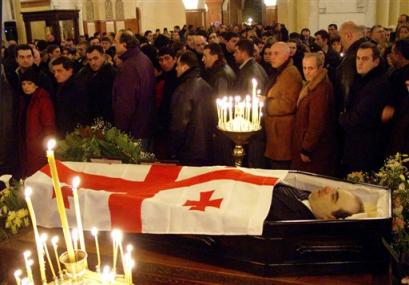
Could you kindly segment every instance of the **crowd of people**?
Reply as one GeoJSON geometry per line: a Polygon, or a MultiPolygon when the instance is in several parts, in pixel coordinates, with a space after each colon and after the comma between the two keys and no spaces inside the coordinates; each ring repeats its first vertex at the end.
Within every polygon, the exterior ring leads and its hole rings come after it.
{"type": "Polygon", "coordinates": [[[245,166],[278,169],[293,169],[334,176],[342,176],[352,171],[362,170],[367,171],[376,170],[387,156],[398,152],[409,153],[409,15],[400,15],[395,32],[376,25],[370,28],[348,21],[339,26],[333,24],[312,34],[309,29],[289,33],[284,24],[277,23],[271,26],[213,26],[207,30],[190,26],[174,27],[172,31],[147,31],[141,36],[129,30],[80,37],[79,42],[69,39],[59,42],[50,34],[47,39],[19,45],[10,41],[2,51],[2,81],[0,173],[12,173],[21,177],[29,176],[45,164],[44,142],[50,135],[62,139],[78,125],[89,125],[99,117],[141,141],[144,149],[153,153],[162,161],[177,161],[184,165],[232,165],[233,143],[217,130],[216,98],[224,96],[245,96],[252,93],[252,79],[256,79],[261,92],[260,99],[264,101],[263,120],[263,131],[251,138],[247,148],[245,166]]]}

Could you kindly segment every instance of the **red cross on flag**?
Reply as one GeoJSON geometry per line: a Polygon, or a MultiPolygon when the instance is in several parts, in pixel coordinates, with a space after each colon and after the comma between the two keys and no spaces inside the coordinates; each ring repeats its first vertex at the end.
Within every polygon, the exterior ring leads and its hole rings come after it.
{"type": "MultiPolygon", "coordinates": [[[[167,165],[139,165],[62,162],[57,162],[57,166],[70,227],[75,227],[75,217],[71,187],[72,178],[77,175],[82,179],[78,191],[84,229],[89,230],[95,226],[101,230],[109,230],[119,228],[127,232],[187,234],[240,235],[262,235],[263,222],[270,209],[273,186],[287,175],[287,171],[221,167],[186,167],[167,165]]],[[[46,166],[26,180],[26,184],[33,188],[32,200],[39,225],[46,227],[61,227],[50,175],[49,167],[46,166]]]]}

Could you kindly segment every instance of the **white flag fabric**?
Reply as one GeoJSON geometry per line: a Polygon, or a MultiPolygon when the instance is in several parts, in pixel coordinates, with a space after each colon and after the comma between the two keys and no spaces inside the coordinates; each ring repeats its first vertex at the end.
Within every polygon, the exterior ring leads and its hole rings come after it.
{"type": "MultiPolygon", "coordinates": [[[[264,221],[270,209],[273,188],[275,184],[286,177],[288,171],[222,167],[187,167],[157,164],[151,165],[108,164],[56,161],[70,227],[75,227],[75,213],[71,186],[72,178],[77,175],[81,177],[81,184],[78,190],[83,226],[85,230],[90,230],[94,226],[101,230],[108,230],[119,228],[126,232],[149,233],[233,235],[261,235],[264,221]]],[[[33,188],[32,200],[39,226],[47,227],[61,227],[50,174],[49,167],[45,167],[26,180],[26,184],[33,188]]]]}

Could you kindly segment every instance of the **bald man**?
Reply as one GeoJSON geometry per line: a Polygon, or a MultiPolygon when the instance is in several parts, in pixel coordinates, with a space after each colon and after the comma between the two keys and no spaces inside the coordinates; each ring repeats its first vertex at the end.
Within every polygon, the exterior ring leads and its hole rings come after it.
{"type": "Polygon", "coordinates": [[[357,51],[361,43],[365,42],[364,33],[363,27],[358,25],[351,21],[349,21],[342,24],[340,28],[340,32],[341,42],[343,49],[343,57],[336,71],[336,78],[334,83],[335,87],[335,94],[338,114],[339,113],[345,110],[345,105],[349,100],[349,96],[350,88],[355,77],[357,73],[355,64],[357,51]]]}
{"type": "Polygon", "coordinates": [[[298,70],[293,64],[290,54],[290,50],[287,44],[283,42],[277,42],[271,48],[271,63],[274,71],[270,79],[270,85],[267,90],[265,125],[266,139],[267,139],[265,152],[264,154],[270,161],[270,167],[274,169],[289,169],[291,160],[292,136],[295,120],[295,115],[297,100],[302,87],[302,77],[298,70]]]}

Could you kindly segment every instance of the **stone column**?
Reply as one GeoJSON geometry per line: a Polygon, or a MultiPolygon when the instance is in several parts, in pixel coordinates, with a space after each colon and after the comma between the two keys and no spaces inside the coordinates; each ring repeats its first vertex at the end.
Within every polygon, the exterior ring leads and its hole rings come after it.
{"type": "Polygon", "coordinates": [[[214,23],[217,22],[222,23],[222,10],[223,0],[205,0],[208,10],[207,9],[206,20],[206,26],[209,27],[214,23]]]}
{"type": "Polygon", "coordinates": [[[265,8],[263,10],[265,11],[265,15],[263,18],[263,24],[266,25],[272,25],[272,23],[274,23],[278,22],[277,5],[273,5],[275,6],[265,6],[265,8]]]}
{"type": "Polygon", "coordinates": [[[396,1],[396,0],[394,1],[390,1],[389,16],[388,26],[391,25],[396,25],[398,20],[398,18],[400,14],[399,12],[400,8],[400,1],[396,1]]]}
{"type": "Polygon", "coordinates": [[[25,33],[25,28],[21,12],[21,1],[19,0],[11,0],[12,3],[14,11],[14,18],[16,22],[18,35],[18,42],[21,43],[25,43],[27,42],[26,31],[25,33]]]}
{"type": "Polygon", "coordinates": [[[389,18],[389,14],[390,0],[377,0],[376,13],[376,23],[381,25],[384,26],[388,26],[389,18]]]}

